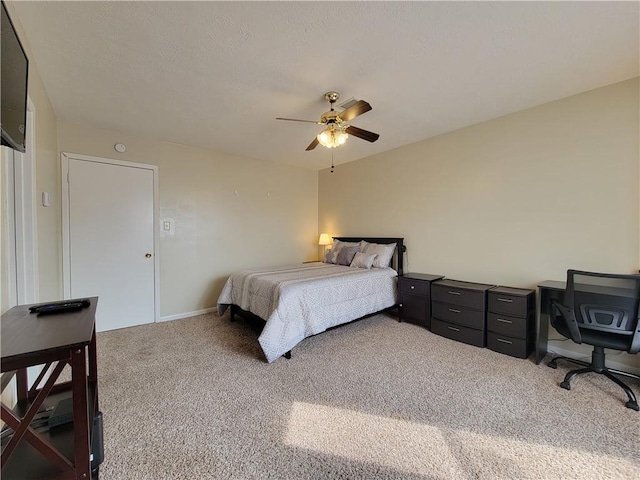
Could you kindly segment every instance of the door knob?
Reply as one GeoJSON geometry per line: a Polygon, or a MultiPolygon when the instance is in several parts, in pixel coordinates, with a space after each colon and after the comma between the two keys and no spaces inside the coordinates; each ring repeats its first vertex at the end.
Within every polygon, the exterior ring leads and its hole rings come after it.
{"type": "Polygon", "coordinates": [[[151,253],[147,253],[145,256],[146,258],[150,258],[152,257],[151,253]]]}

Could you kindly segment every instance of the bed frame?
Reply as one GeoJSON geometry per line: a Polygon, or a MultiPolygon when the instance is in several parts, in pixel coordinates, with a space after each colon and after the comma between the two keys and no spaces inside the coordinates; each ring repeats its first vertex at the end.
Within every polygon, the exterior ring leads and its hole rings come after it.
{"type": "MultiPolygon", "coordinates": [[[[403,275],[404,255],[406,248],[404,244],[404,238],[394,237],[333,237],[333,239],[345,242],[358,242],[362,240],[366,241],[370,243],[387,244],[397,243],[396,251],[391,261],[391,267],[397,271],[399,276],[403,275]]],[[[229,309],[230,313],[230,321],[234,323],[236,314],[248,321],[266,323],[265,320],[251,312],[242,309],[235,304],[231,304],[229,309]]],[[[328,330],[334,329],[378,314],[384,312],[390,311],[398,308],[397,304],[379,311],[372,313],[345,323],[329,328],[328,330]]],[[[282,355],[287,359],[291,359],[291,350],[282,355]]]]}

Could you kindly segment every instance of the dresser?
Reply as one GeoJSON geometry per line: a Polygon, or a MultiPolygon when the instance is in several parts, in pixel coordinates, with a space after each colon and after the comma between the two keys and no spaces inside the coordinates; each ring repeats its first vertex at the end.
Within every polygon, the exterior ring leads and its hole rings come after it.
{"type": "Polygon", "coordinates": [[[431,329],[431,286],[432,282],[442,279],[443,275],[436,275],[416,273],[409,273],[398,277],[399,307],[399,320],[417,324],[423,326],[428,329],[431,329]]]}
{"type": "Polygon", "coordinates": [[[434,281],[431,287],[432,311],[431,329],[433,333],[455,340],[480,347],[486,347],[486,327],[487,293],[494,285],[476,283],[445,279],[434,281]]]}
{"type": "Polygon", "coordinates": [[[534,344],[535,312],[535,292],[531,290],[499,286],[490,290],[488,294],[487,335],[487,347],[497,352],[520,358],[528,358],[533,349],[534,344]]]}

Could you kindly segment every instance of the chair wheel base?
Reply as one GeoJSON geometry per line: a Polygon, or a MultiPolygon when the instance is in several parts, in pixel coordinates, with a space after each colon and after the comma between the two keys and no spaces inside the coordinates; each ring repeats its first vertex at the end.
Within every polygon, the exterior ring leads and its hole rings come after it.
{"type": "Polygon", "coordinates": [[[560,383],[560,385],[563,389],[570,390],[571,390],[571,387],[569,383],[564,381],[560,383]]]}
{"type": "Polygon", "coordinates": [[[637,402],[629,401],[627,401],[625,405],[626,407],[635,411],[640,411],[640,408],[637,402]]]}

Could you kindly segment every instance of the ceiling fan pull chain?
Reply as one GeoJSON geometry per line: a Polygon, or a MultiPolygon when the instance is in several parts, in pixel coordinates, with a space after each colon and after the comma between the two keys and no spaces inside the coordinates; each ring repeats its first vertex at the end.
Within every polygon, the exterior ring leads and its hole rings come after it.
{"type": "Polygon", "coordinates": [[[330,173],[333,173],[334,171],[334,163],[333,154],[333,150],[331,150],[332,163],[331,164],[331,169],[330,173]]]}

